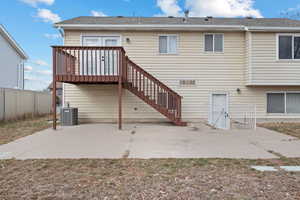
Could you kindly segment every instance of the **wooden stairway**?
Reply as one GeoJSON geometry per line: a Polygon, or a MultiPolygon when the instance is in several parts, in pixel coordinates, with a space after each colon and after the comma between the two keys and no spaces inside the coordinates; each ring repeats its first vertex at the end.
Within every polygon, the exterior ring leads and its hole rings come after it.
{"type": "Polygon", "coordinates": [[[186,126],[187,124],[181,120],[181,101],[182,97],[174,91],[150,74],[126,57],[125,67],[123,69],[122,75],[123,81],[123,86],[153,108],[165,116],[176,125],[181,126],[186,126]]]}

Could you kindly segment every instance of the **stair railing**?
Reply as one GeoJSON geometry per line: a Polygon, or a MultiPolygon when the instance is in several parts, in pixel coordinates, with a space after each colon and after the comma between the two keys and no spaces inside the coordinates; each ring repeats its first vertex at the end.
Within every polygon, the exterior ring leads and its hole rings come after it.
{"type": "Polygon", "coordinates": [[[182,97],[163,83],[153,76],[140,67],[132,61],[127,57],[125,57],[125,62],[123,74],[123,79],[127,88],[131,88],[137,92],[139,96],[143,97],[144,100],[151,104],[155,107],[155,106],[167,115],[171,119],[175,121],[181,119],[181,101],[182,97]]]}

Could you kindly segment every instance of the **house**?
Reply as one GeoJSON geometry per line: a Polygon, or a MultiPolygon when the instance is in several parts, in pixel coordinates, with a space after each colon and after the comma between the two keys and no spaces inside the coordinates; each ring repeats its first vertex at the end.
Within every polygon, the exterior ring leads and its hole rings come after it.
{"type": "Polygon", "coordinates": [[[0,61],[1,59],[0,66],[1,71],[0,76],[0,87],[5,88],[25,89],[24,88],[24,64],[28,57],[24,51],[6,30],[3,25],[0,24],[0,61]]]}
{"type": "Polygon", "coordinates": [[[55,27],[61,30],[64,35],[64,46],[53,46],[54,74],[54,80],[64,82],[63,102],[69,102],[71,106],[79,108],[79,117],[81,122],[119,122],[120,128],[122,120],[126,122],[156,122],[168,120],[178,125],[184,125],[188,122],[208,121],[213,125],[219,128],[229,128],[232,122],[256,124],[256,120],[300,120],[300,21],[287,19],[251,18],[216,18],[210,17],[198,18],[185,17],[79,17],[57,23],[55,27]]]}
{"type": "MultiPolygon", "coordinates": [[[[56,85],[56,91],[57,101],[57,105],[60,106],[62,105],[62,99],[63,89],[62,84],[61,82],[57,82],[56,85]]],[[[53,90],[53,83],[52,83],[48,86],[48,89],[51,93],[53,90]]]]}

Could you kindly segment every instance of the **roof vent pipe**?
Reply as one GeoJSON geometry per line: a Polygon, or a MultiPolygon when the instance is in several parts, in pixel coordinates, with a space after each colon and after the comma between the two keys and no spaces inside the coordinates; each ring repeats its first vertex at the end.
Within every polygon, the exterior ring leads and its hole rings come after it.
{"type": "Polygon", "coordinates": [[[189,10],[185,10],[184,12],[185,16],[184,20],[185,24],[188,20],[189,16],[189,10]]]}
{"type": "Polygon", "coordinates": [[[213,19],[213,17],[212,16],[208,16],[203,20],[208,21],[213,19]]]}

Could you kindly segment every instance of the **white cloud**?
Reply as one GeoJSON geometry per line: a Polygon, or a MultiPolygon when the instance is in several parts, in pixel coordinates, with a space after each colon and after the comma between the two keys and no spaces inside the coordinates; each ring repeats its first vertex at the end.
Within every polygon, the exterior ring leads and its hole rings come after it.
{"type": "Polygon", "coordinates": [[[49,39],[57,39],[61,38],[61,35],[59,34],[49,34],[47,33],[43,35],[45,36],[45,37],[49,39]]]}
{"type": "Polygon", "coordinates": [[[39,74],[44,75],[52,75],[52,71],[50,70],[40,70],[36,72],[39,74]]]}
{"type": "Polygon", "coordinates": [[[51,5],[56,1],[54,0],[21,0],[21,1],[34,7],[38,6],[36,5],[40,3],[42,4],[51,5]]]}
{"type": "Polygon", "coordinates": [[[42,21],[47,22],[55,23],[61,21],[61,19],[59,15],[52,12],[51,10],[47,9],[38,9],[38,12],[36,17],[42,19],[42,21]]]}
{"type": "Polygon", "coordinates": [[[190,10],[191,17],[192,16],[201,16],[228,17],[245,17],[250,16],[260,18],[258,17],[262,17],[262,15],[258,9],[253,8],[254,0],[186,0],[186,8],[190,10]]]}
{"type": "MultiPolygon", "coordinates": [[[[258,9],[253,8],[254,0],[185,0],[185,9],[190,9],[190,16],[199,17],[211,16],[218,17],[246,17],[250,16],[252,17],[256,17],[258,18],[263,16],[258,9]]],[[[178,4],[178,0],[157,0],[157,5],[161,10],[163,14],[160,14],[156,16],[183,16],[183,9],[178,4]]]]}
{"type": "Polygon", "coordinates": [[[33,67],[28,65],[26,65],[25,67],[24,65],[24,70],[27,72],[29,72],[33,70],[33,67]]]}
{"type": "Polygon", "coordinates": [[[164,13],[161,15],[170,16],[180,16],[182,11],[182,10],[178,4],[177,0],[157,0],[157,5],[161,10],[164,13]]]}
{"type": "Polygon", "coordinates": [[[45,61],[41,60],[38,60],[34,61],[34,64],[41,66],[49,66],[49,64],[45,61]]]}
{"type": "Polygon", "coordinates": [[[92,10],[91,13],[92,16],[97,17],[102,17],[107,16],[107,15],[100,11],[98,11],[92,10]]]}
{"type": "Polygon", "coordinates": [[[289,8],[280,12],[280,14],[282,17],[295,19],[299,19],[300,17],[300,4],[299,4],[295,7],[289,8]]]}

